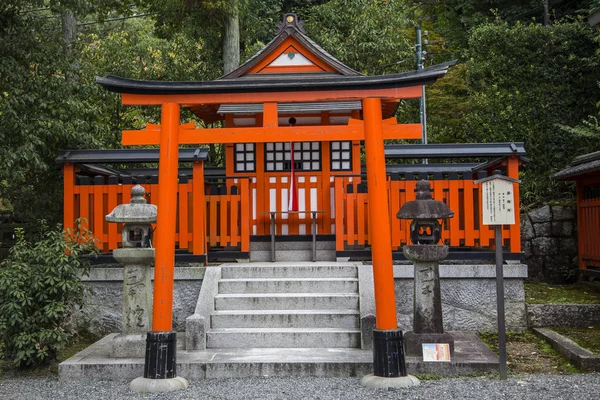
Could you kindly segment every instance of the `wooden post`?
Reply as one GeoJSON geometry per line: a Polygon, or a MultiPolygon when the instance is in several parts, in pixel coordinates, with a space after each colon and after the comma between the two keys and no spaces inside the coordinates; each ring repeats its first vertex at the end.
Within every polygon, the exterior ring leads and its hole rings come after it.
{"type": "MultiPolygon", "coordinates": [[[[521,250],[520,223],[520,198],[519,183],[513,185],[514,191],[515,222],[516,223],[510,226],[510,252],[515,253],[519,253],[521,250]]],[[[507,175],[508,177],[517,180],[519,179],[518,172],[519,174],[519,158],[516,156],[511,156],[508,158],[507,175]]]]}
{"type": "Polygon", "coordinates": [[[397,322],[392,257],[390,225],[386,178],[381,103],[380,98],[368,98],[363,100],[367,179],[369,202],[369,220],[371,236],[373,271],[374,276],[376,315],[376,327],[380,330],[397,330],[397,322]]]}
{"type": "Polygon", "coordinates": [[[63,167],[64,186],[64,218],[63,222],[64,228],[72,230],[74,226],[75,215],[74,212],[74,196],[75,174],[75,168],[73,163],[65,163],[63,167]]]}
{"type": "Polygon", "coordinates": [[[155,235],[156,249],[152,326],[152,330],[156,332],[172,331],[172,308],[173,298],[176,220],[178,173],[178,136],[180,117],[180,105],[172,103],[162,105],[159,162],[159,195],[157,215],[157,226],[155,235]]]}

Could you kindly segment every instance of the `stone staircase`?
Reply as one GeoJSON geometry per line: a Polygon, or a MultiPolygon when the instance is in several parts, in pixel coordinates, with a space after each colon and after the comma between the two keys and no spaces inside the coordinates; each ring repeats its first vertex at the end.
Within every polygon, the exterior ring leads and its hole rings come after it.
{"type": "Polygon", "coordinates": [[[214,308],[205,320],[206,349],[225,348],[247,349],[252,348],[361,348],[358,276],[357,267],[350,265],[299,265],[263,264],[240,266],[222,266],[214,297],[214,308]]]}
{"type": "MultiPolygon", "coordinates": [[[[278,236],[275,241],[276,261],[280,262],[293,261],[312,261],[312,241],[304,239],[310,239],[311,235],[303,235],[301,240],[293,240],[295,237],[278,236]]],[[[271,240],[264,236],[261,240],[251,240],[250,245],[250,262],[271,262],[271,240]]],[[[336,248],[335,240],[330,240],[318,239],[316,242],[316,261],[336,261],[336,248]]]]}

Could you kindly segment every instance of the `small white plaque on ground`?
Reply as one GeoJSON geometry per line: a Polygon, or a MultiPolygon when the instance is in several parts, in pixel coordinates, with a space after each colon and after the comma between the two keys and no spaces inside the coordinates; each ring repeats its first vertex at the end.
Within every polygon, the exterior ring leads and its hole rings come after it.
{"type": "Polygon", "coordinates": [[[450,351],[450,347],[448,343],[434,343],[432,344],[422,344],[423,360],[425,362],[451,362],[450,351]]]}
{"type": "Polygon", "coordinates": [[[482,183],[482,191],[483,225],[494,225],[515,224],[515,219],[514,186],[513,182],[503,179],[491,179],[482,183]]]}

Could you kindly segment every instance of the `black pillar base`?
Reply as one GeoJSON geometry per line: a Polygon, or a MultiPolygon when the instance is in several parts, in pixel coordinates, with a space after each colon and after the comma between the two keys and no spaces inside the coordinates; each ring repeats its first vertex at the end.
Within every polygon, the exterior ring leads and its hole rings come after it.
{"type": "Polygon", "coordinates": [[[373,332],[373,353],[374,375],[381,377],[394,377],[407,376],[403,344],[403,336],[401,330],[381,330],[375,329],[373,332]]]}
{"type": "Polygon", "coordinates": [[[146,350],[144,370],[144,378],[153,379],[167,379],[176,377],[176,332],[172,331],[166,332],[151,332],[147,332],[146,345],[146,350]]]}

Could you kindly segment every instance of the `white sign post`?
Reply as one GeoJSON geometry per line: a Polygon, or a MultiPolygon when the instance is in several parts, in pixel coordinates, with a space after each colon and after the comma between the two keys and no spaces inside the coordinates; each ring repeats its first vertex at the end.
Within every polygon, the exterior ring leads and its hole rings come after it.
{"type": "Polygon", "coordinates": [[[521,182],[517,180],[500,175],[498,171],[494,171],[494,175],[477,181],[476,180],[475,184],[481,183],[483,223],[483,225],[494,225],[496,264],[496,280],[497,302],[499,349],[499,370],[501,379],[507,379],[505,320],[504,290],[503,271],[502,236],[502,225],[515,224],[515,209],[519,206],[514,203],[514,185],[521,182]]]}

